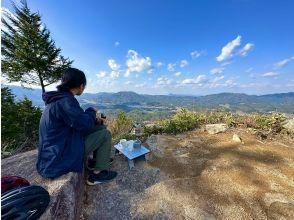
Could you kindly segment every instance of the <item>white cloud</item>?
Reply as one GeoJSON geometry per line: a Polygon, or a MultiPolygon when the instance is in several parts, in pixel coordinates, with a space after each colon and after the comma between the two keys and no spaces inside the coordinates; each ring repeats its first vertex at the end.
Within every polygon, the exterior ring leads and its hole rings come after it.
{"type": "Polygon", "coordinates": [[[211,70],[210,71],[211,74],[216,74],[214,75],[219,74],[223,72],[225,68],[221,67],[217,68],[215,68],[211,70]]]}
{"type": "Polygon", "coordinates": [[[202,52],[200,52],[196,50],[194,52],[193,50],[190,54],[193,60],[194,59],[195,59],[199,57],[204,53],[202,52]]]}
{"type": "Polygon", "coordinates": [[[165,64],[161,62],[157,62],[156,65],[158,67],[160,67],[164,65],[165,64]]]}
{"type": "Polygon", "coordinates": [[[131,71],[127,69],[125,72],[124,77],[128,77],[130,75],[131,71]]]}
{"type": "Polygon", "coordinates": [[[283,67],[289,63],[290,62],[294,60],[294,56],[293,55],[292,57],[282,60],[274,64],[275,69],[278,69],[283,67]]]}
{"type": "Polygon", "coordinates": [[[227,80],[224,85],[224,86],[228,87],[232,87],[237,85],[237,83],[232,79],[227,80]]]}
{"type": "Polygon", "coordinates": [[[184,79],[182,82],[182,84],[195,84],[195,79],[190,78],[188,79],[184,79]]]}
{"type": "Polygon", "coordinates": [[[128,85],[129,85],[133,83],[132,81],[127,81],[123,84],[128,85]]]}
{"type": "Polygon", "coordinates": [[[117,78],[119,77],[120,73],[117,71],[111,71],[110,76],[112,79],[117,78]]]}
{"type": "Polygon", "coordinates": [[[120,44],[120,42],[116,41],[115,44],[115,46],[119,46],[120,44]]]}
{"type": "Polygon", "coordinates": [[[119,69],[120,67],[119,63],[118,65],[114,59],[109,59],[108,62],[109,67],[114,71],[120,70],[119,69]]]}
{"type": "Polygon", "coordinates": [[[272,77],[277,76],[280,74],[276,72],[268,72],[261,75],[264,77],[272,77]]]}
{"type": "Polygon", "coordinates": [[[198,77],[197,77],[195,82],[197,83],[197,84],[206,82],[208,80],[206,76],[207,75],[198,75],[198,77]]]}
{"type": "Polygon", "coordinates": [[[97,74],[95,75],[99,78],[102,78],[106,77],[106,72],[105,71],[101,71],[97,74]]]}
{"type": "Polygon", "coordinates": [[[146,72],[149,74],[153,74],[154,73],[154,69],[150,69],[146,72]]]}
{"type": "Polygon", "coordinates": [[[207,77],[204,75],[199,75],[195,78],[185,79],[182,81],[182,84],[197,84],[202,85],[202,83],[204,83],[208,81],[207,77]]]}
{"type": "Polygon", "coordinates": [[[217,57],[216,58],[217,61],[221,62],[230,58],[233,56],[233,52],[235,48],[239,46],[241,43],[241,36],[238,35],[237,38],[236,38],[230,42],[225,45],[222,49],[221,54],[217,57]]]}
{"type": "Polygon", "coordinates": [[[272,85],[266,82],[261,82],[263,83],[254,83],[242,84],[241,83],[240,88],[260,88],[269,87],[272,85]]]}
{"type": "Polygon", "coordinates": [[[190,63],[186,60],[181,60],[180,63],[180,67],[182,68],[188,65],[190,63]]]}
{"type": "Polygon", "coordinates": [[[150,69],[152,66],[150,57],[143,57],[135,51],[133,50],[129,50],[127,54],[127,59],[126,63],[127,69],[125,75],[126,77],[130,75],[131,72],[137,72],[139,73],[150,69]]]}
{"type": "MultiPolygon", "coordinates": [[[[101,78],[99,81],[99,89],[112,89],[116,83],[116,81],[108,77],[104,77],[106,78],[101,78]]],[[[92,87],[91,90],[96,91],[97,91],[97,89],[98,85],[95,83],[90,87],[92,87]]]]}
{"type": "Polygon", "coordinates": [[[229,62],[225,62],[221,63],[221,66],[226,66],[232,63],[231,61],[227,61],[229,62]]]}
{"type": "Polygon", "coordinates": [[[218,82],[224,79],[226,77],[222,76],[218,76],[220,77],[216,77],[211,81],[214,83],[218,82]]]}
{"type": "Polygon", "coordinates": [[[135,85],[136,88],[141,88],[146,86],[147,84],[145,81],[144,83],[138,84],[135,85]]]}
{"type": "Polygon", "coordinates": [[[177,77],[181,75],[181,72],[177,72],[173,75],[177,76],[177,77]]]}
{"type": "Polygon", "coordinates": [[[220,77],[216,77],[212,80],[211,81],[210,85],[209,83],[209,88],[220,88],[229,87],[233,87],[238,85],[235,81],[234,79],[229,79],[224,82],[220,82],[225,79],[225,76],[218,76],[220,77]]]}
{"type": "Polygon", "coordinates": [[[250,43],[247,43],[239,52],[238,54],[241,56],[247,56],[249,52],[253,50],[254,44],[250,43]]]}
{"type": "Polygon", "coordinates": [[[157,79],[157,85],[167,85],[171,84],[172,81],[170,80],[166,77],[161,77],[157,79]]]}
{"type": "Polygon", "coordinates": [[[174,69],[176,65],[176,64],[169,63],[167,66],[167,70],[169,71],[173,71],[176,69],[174,69]]]}

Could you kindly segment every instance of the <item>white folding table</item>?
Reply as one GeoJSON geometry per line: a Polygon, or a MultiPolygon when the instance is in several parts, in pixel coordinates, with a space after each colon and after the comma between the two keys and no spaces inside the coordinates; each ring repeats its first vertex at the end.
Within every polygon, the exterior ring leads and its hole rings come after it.
{"type": "Polygon", "coordinates": [[[114,145],[114,146],[116,150],[116,155],[119,152],[123,154],[127,159],[128,161],[129,169],[132,169],[134,166],[134,159],[138,158],[139,157],[144,156],[146,162],[148,159],[148,154],[151,151],[142,145],[141,146],[137,148],[133,148],[133,150],[129,150],[129,148],[127,147],[123,147],[121,146],[123,145],[119,144],[114,145]]]}

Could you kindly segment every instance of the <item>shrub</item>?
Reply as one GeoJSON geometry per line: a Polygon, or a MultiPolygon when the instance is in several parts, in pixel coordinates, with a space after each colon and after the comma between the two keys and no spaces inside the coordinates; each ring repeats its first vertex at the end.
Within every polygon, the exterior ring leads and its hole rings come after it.
{"type": "Polygon", "coordinates": [[[109,129],[111,132],[114,139],[116,139],[122,136],[123,135],[127,135],[130,131],[132,127],[133,123],[133,121],[128,117],[127,116],[125,112],[121,111],[120,111],[117,116],[117,117],[112,120],[109,124],[109,129]]]}
{"type": "Polygon", "coordinates": [[[148,136],[152,134],[159,134],[163,133],[170,134],[174,134],[181,133],[187,131],[192,130],[196,128],[204,121],[202,115],[199,114],[195,112],[190,111],[186,109],[180,109],[176,114],[169,119],[162,120],[158,122],[158,125],[154,125],[151,127],[144,127],[144,131],[143,129],[144,134],[148,136]]]}
{"type": "Polygon", "coordinates": [[[146,136],[150,136],[152,134],[160,134],[164,133],[169,134],[176,134],[192,130],[199,127],[204,124],[226,123],[230,127],[236,127],[243,124],[246,127],[253,127],[251,128],[270,130],[276,132],[280,132],[282,129],[281,123],[286,119],[283,115],[277,113],[269,114],[259,114],[241,115],[235,114],[225,111],[194,112],[186,109],[181,109],[176,113],[171,118],[159,121],[157,124],[150,127],[144,127],[143,131],[146,136]]]}
{"type": "Polygon", "coordinates": [[[154,125],[150,127],[143,127],[143,134],[146,136],[150,136],[152,134],[162,134],[163,132],[163,127],[158,125],[154,125]]]}
{"type": "Polygon", "coordinates": [[[248,116],[244,119],[244,123],[246,127],[249,127],[257,129],[268,130],[274,131],[276,133],[281,131],[282,129],[282,122],[286,120],[286,116],[285,118],[282,114],[277,113],[274,113],[270,114],[258,114],[246,115],[248,116]]]}
{"type": "Polygon", "coordinates": [[[1,102],[2,106],[1,119],[1,136],[2,142],[1,147],[2,157],[8,156],[24,150],[35,149],[38,138],[38,127],[40,118],[42,113],[41,109],[33,106],[31,101],[26,98],[19,102],[15,102],[15,96],[11,92],[11,90],[7,87],[3,87],[5,88],[1,88],[1,102]]]}

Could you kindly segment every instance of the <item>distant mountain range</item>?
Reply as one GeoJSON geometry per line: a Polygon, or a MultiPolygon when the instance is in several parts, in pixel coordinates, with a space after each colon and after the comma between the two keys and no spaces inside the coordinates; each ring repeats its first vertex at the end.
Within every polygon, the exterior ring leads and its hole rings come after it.
{"type": "MultiPolygon", "coordinates": [[[[294,92],[276,94],[262,95],[259,96],[255,95],[248,95],[240,93],[223,93],[201,96],[191,96],[175,95],[171,94],[167,95],[148,95],[138,94],[134,92],[126,91],[125,92],[111,93],[95,93],[97,94],[85,93],[81,97],[77,97],[82,107],[95,106],[100,109],[111,110],[121,109],[126,111],[130,111],[134,109],[140,109],[146,111],[164,111],[173,110],[179,107],[185,107],[199,110],[225,108],[231,111],[256,112],[263,112],[276,111],[294,114],[294,92]]],[[[42,107],[44,106],[41,96],[41,90],[38,89],[34,90],[30,90],[15,86],[9,86],[18,99],[22,99],[26,96],[33,101],[34,105],[42,107]]]]}

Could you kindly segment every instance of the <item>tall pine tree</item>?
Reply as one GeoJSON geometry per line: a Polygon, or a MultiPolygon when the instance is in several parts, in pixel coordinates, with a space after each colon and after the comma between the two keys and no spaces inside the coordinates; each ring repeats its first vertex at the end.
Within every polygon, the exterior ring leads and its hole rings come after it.
{"type": "Polygon", "coordinates": [[[7,12],[2,17],[2,36],[1,40],[2,44],[1,46],[2,56],[2,73],[7,77],[10,82],[19,82],[23,85],[34,85],[41,86],[43,92],[45,92],[45,87],[56,82],[61,78],[63,71],[69,67],[73,61],[60,55],[61,49],[56,47],[55,43],[50,36],[50,32],[41,21],[41,16],[37,13],[32,13],[25,0],[22,0],[20,7],[13,3],[15,15],[7,12]]]}

